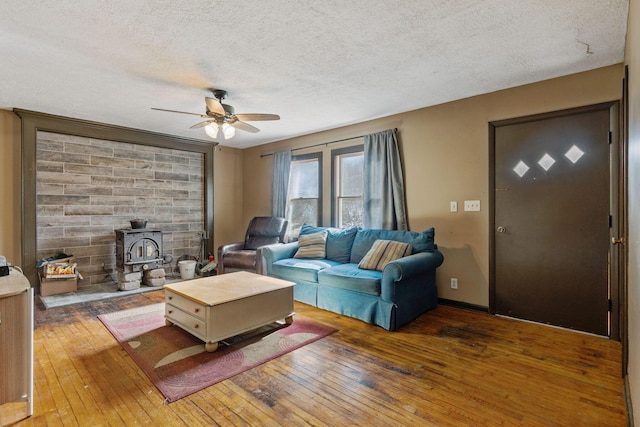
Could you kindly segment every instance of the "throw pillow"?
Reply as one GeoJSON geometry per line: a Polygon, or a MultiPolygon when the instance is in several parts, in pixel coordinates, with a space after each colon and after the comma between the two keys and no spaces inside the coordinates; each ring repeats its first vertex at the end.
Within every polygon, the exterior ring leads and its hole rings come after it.
{"type": "Polygon", "coordinates": [[[326,252],[326,247],[327,231],[323,231],[321,232],[299,236],[298,245],[299,246],[294,258],[325,258],[326,252]]]}
{"type": "Polygon", "coordinates": [[[376,240],[371,248],[359,263],[358,267],[362,269],[382,271],[387,263],[411,254],[412,252],[412,247],[407,243],[389,240],[376,240]]]}
{"type": "Polygon", "coordinates": [[[358,229],[357,227],[345,228],[344,229],[328,227],[316,227],[304,223],[298,236],[315,233],[323,231],[327,231],[326,252],[325,258],[331,260],[342,263],[349,263],[353,242],[356,236],[358,229]]]}
{"type": "Polygon", "coordinates": [[[422,232],[391,230],[367,229],[362,229],[358,230],[351,249],[350,263],[358,264],[370,249],[376,240],[390,240],[403,242],[411,245],[413,253],[432,251],[436,248],[434,241],[435,229],[432,227],[422,232]]]}

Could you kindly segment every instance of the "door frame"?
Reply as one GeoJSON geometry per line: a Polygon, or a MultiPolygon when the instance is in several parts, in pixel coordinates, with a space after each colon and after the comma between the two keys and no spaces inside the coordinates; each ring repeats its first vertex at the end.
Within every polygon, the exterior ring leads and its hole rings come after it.
{"type": "MultiPolygon", "coordinates": [[[[495,201],[496,166],[495,162],[496,146],[496,129],[500,127],[561,117],[597,111],[608,110],[610,115],[610,198],[609,202],[611,219],[610,237],[621,238],[626,230],[624,223],[625,219],[624,196],[624,183],[619,174],[624,171],[624,156],[621,152],[621,129],[619,109],[619,101],[610,101],[591,105],[489,122],[489,252],[489,313],[496,314],[495,308],[496,296],[495,282],[496,270],[496,238],[495,233],[496,223],[495,218],[496,210],[495,201]]],[[[623,245],[613,245],[609,243],[609,257],[610,321],[609,338],[620,341],[621,321],[620,314],[624,311],[620,310],[626,303],[624,289],[624,278],[621,272],[624,267],[623,245]]]]}
{"type": "Polygon", "coordinates": [[[626,377],[628,368],[628,296],[628,289],[627,285],[628,281],[628,252],[626,244],[628,240],[628,168],[629,128],[629,67],[625,64],[624,73],[624,77],[622,83],[622,100],[620,108],[620,145],[618,149],[620,173],[618,177],[619,183],[619,200],[618,204],[620,211],[620,235],[624,240],[623,245],[617,245],[620,265],[618,271],[620,291],[619,333],[622,346],[622,378],[626,377]]]}

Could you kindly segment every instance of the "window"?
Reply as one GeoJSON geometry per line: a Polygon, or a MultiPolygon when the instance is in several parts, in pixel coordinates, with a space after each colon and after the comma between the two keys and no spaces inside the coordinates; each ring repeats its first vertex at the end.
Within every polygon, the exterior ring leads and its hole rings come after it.
{"type": "Polygon", "coordinates": [[[332,224],[337,227],[363,226],[363,175],[364,153],[363,145],[362,145],[342,149],[332,150],[332,164],[333,168],[332,175],[332,224]]]}
{"type": "Polygon", "coordinates": [[[301,228],[304,223],[315,226],[320,225],[320,216],[322,211],[321,186],[321,153],[314,153],[305,155],[293,156],[291,163],[288,194],[288,217],[291,236],[297,236],[301,228]]]}

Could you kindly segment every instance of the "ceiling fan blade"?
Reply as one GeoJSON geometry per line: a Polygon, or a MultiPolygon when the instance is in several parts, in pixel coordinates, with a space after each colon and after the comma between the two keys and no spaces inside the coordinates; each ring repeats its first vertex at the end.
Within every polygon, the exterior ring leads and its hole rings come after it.
{"type": "Polygon", "coordinates": [[[154,110],[168,112],[184,114],[195,115],[204,118],[208,117],[207,115],[196,113],[187,112],[181,111],[164,109],[158,108],[153,108],[153,107],[150,109],[154,110]]]}
{"type": "Polygon", "coordinates": [[[216,119],[210,119],[196,124],[190,127],[191,129],[204,127],[205,126],[211,123],[216,122],[216,119]]]}
{"type": "Polygon", "coordinates": [[[239,120],[248,121],[260,121],[279,120],[280,116],[276,114],[235,114],[235,115],[239,120]]]}
{"type": "Polygon", "coordinates": [[[236,128],[247,132],[253,133],[257,133],[261,130],[253,126],[238,120],[228,123],[232,126],[236,128]]]}
{"type": "Polygon", "coordinates": [[[226,112],[223,107],[221,103],[217,100],[213,98],[207,97],[205,97],[205,101],[209,111],[219,115],[224,116],[226,115],[226,112]]]}

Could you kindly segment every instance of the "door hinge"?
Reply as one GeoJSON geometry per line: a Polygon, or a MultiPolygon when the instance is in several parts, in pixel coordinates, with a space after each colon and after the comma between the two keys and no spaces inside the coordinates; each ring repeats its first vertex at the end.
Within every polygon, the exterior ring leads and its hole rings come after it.
{"type": "Polygon", "coordinates": [[[610,298],[608,301],[608,311],[611,312],[612,312],[613,304],[612,306],[612,301],[610,298]]]}
{"type": "Polygon", "coordinates": [[[608,143],[611,144],[612,144],[612,133],[610,130],[608,133],[608,143]]]}

